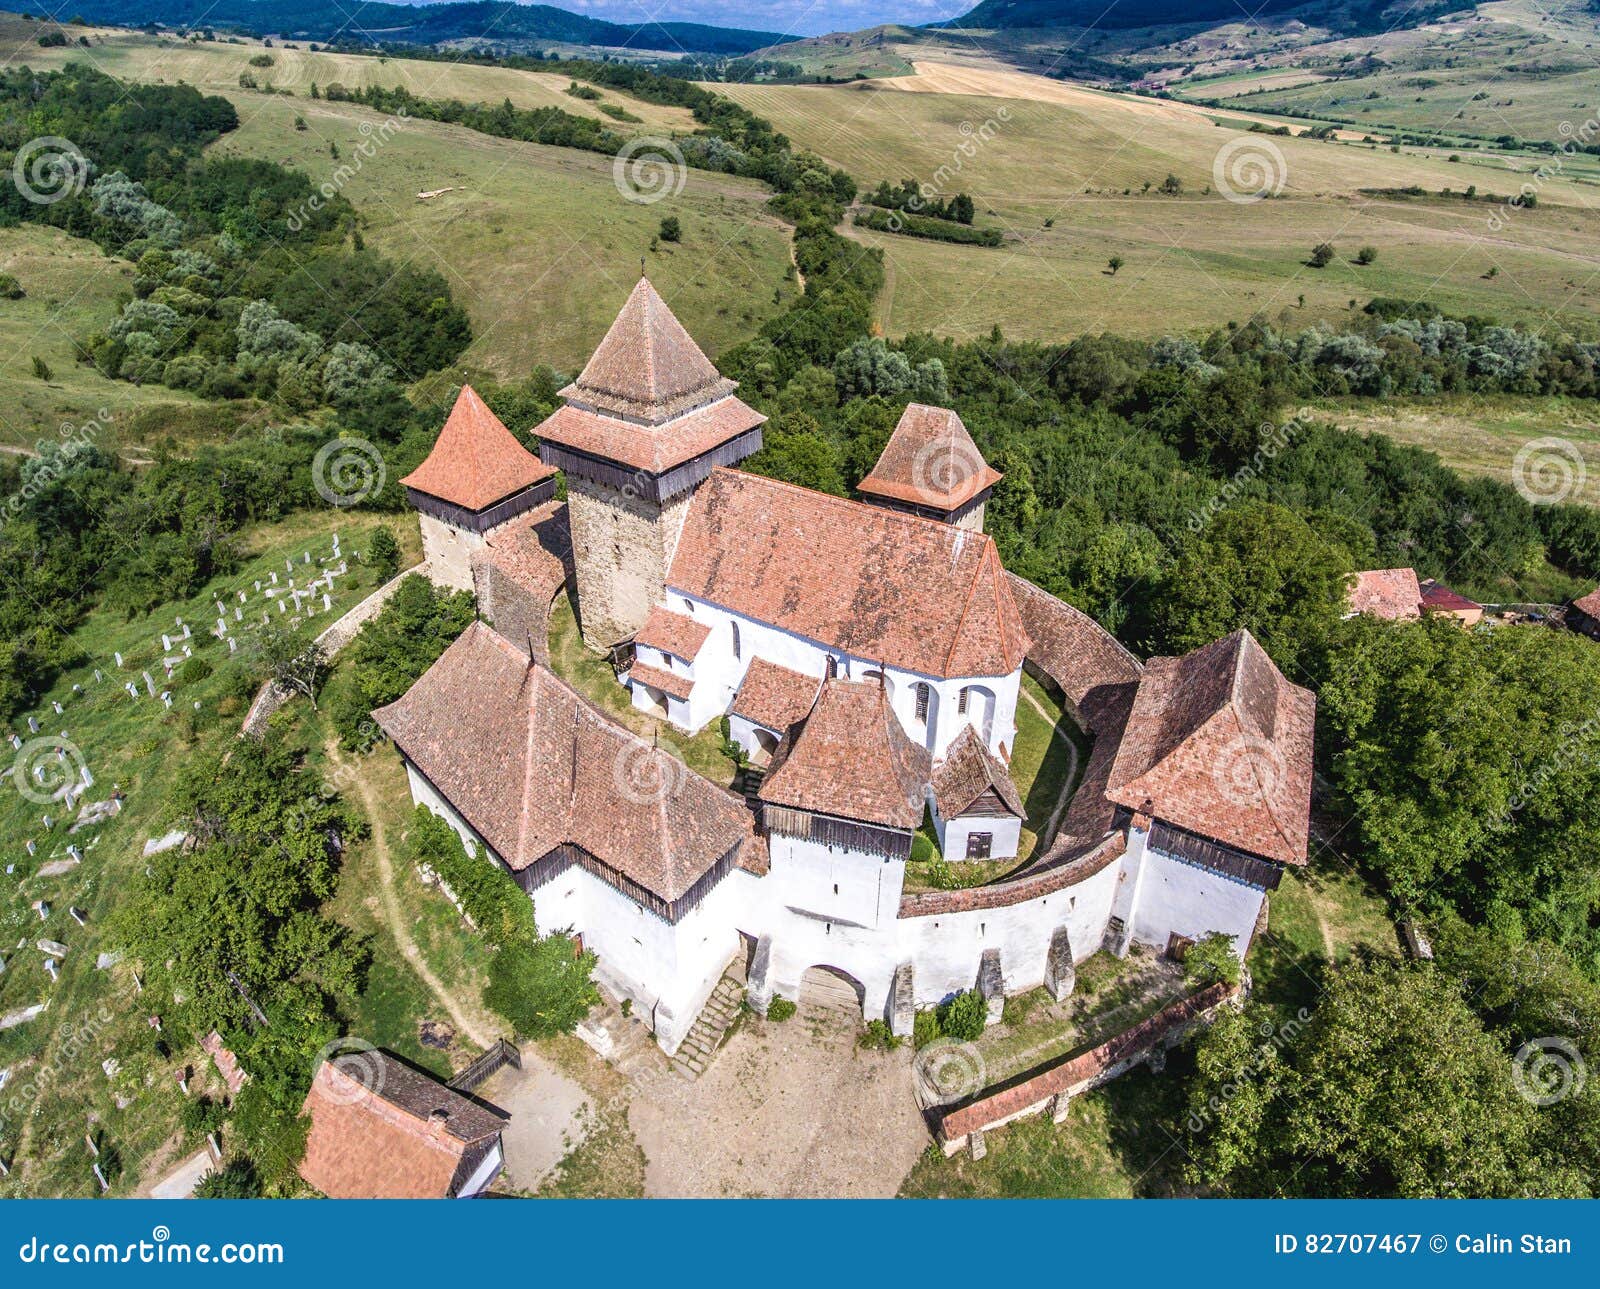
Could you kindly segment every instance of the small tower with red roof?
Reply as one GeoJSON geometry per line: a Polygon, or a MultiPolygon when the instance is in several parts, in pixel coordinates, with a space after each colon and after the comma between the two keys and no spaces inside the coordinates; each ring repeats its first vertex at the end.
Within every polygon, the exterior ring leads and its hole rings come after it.
{"type": "Polygon", "coordinates": [[[564,471],[583,638],[594,648],[606,648],[631,639],[664,596],[666,576],[692,494],[718,465],[731,466],[761,449],[764,417],[734,395],[737,384],[719,373],[646,278],[642,277],[579,377],[560,392],[566,403],[538,427],[541,460],[564,471]]]}
{"type": "Polygon", "coordinates": [[[471,556],[483,546],[488,533],[554,496],[556,471],[523,446],[469,385],[463,387],[427,459],[400,481],[419,514],[426,570],[436,584],[456,590],[473,590],[471,556]]]}
{"type": "Polygon", "coordinates": [[[917,514],[976,531],[983,531],[985,507],[994,486],[1003,476],[985,461],[958,414],[947,408],[911,403],[906,409],[873,469],[857,486],[866,502],[917,514]]]}

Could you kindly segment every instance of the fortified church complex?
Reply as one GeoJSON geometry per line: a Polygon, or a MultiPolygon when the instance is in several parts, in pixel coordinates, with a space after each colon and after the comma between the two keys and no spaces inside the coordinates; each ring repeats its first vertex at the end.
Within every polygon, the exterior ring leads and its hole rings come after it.
{"type": "Polygon", "coordinates": [[[475,591],[481,615],[402,699],[373,714],[404,756],[414,800],[449,821],[470,848],[507,868],[535,901],[541,929],[571,927],[598,956],[597,976],[675,1051],[731,959],[746,954],[753,1005],[842,977],[871,1017],[909,1034],[914,1011],[976,986],[992,1001],[1043,984],[1059,997],[1073,989],[1075,960],[1139,943],[1167,952],[1219,931],[1244,955],[1286,866],[1307,862],[1314,696],[1287,681],[1247,631],[1182,656],[1140,663],[1091,618],[1004,569],[982,517],[997,481],[954,411],[912,404],[853,502],[737,470],[761,445],[763,416],[744,404],[644,279],[555,413],[538,428],[539,456],[525,450],[470,387],[463,389],[429,457],[403,481],[420,517],[428,573],[439,585],[475,591]],[[1057,691],[1094,746],[1054,834],[1010,877],[970,889],[913,893],[902,888],[913,836],[930,817],[948,862],[1017,857],[1025,809],[1009,768],[1023,668],[1057,691]],[[633,705],[690,734],[727,716],[730,733],[765,777],[746,797],[714,784],[596,708],[548,667],[550,605],[569,587],[586,643],[617,658],[633,705]]]}

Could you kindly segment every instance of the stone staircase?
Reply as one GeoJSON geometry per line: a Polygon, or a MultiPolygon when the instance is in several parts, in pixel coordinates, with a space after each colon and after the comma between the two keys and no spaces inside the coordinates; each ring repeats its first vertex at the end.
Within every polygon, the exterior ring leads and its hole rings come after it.
{"type": "Polygon", "coordinates": [[[719,981],[673,1058],[674,1071],[690,1081],[696,1080],[706,1069],[742,1006],[744,984],[731,974],[725,974],[719,981]]]}

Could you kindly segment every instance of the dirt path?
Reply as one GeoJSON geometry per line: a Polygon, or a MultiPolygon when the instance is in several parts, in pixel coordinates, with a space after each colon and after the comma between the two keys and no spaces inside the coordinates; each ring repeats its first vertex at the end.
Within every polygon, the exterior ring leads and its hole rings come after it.
{"type": "Polygon", "coordinates": [[[1079,765],[1078,747],[1059,728],[1058,722],[1030,691],[1023,687],[1018,691],[1041,717],[1052,724],[1052,737],[1063,742],[1069,751],[1070,763],[1062,791],[1041,835],[1037,844],[1037,851],[1042,853],[1053,841],[1062,815],[1071,799],[1075,790],[1079,765]]]}
{"type": "Polygon", "coordinates": [[[371,826],[371,846],[380,877],[378,909],[396,944],[430,992],[451,1017],[458,1029],[480,1048],[487,1048],[496,1040],[497,1034],[478,1008],[466,1000],[457,998],[432,971],[409,931],[394,888],[394,865],[383,819],[368,779],[342,755],[334,739],[325,745],[330,761],[355,788],[371,826]]]}

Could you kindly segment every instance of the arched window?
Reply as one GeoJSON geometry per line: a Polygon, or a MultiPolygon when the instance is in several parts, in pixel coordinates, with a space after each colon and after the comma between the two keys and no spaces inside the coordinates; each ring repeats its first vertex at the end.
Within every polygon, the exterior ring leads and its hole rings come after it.
{"type": "Polygon", "coordinates": [[[927,722],[931,697],[931,687],[925,682],[917,682],[914,687],[915,707],[915,719],[924,726],[927,722]]]}
{"type": "Polygon", "coordinates": [[[730,622],[733,658],[737,659],[741,658],[741,643],[739,626],[737,622],[730,622]]]}

